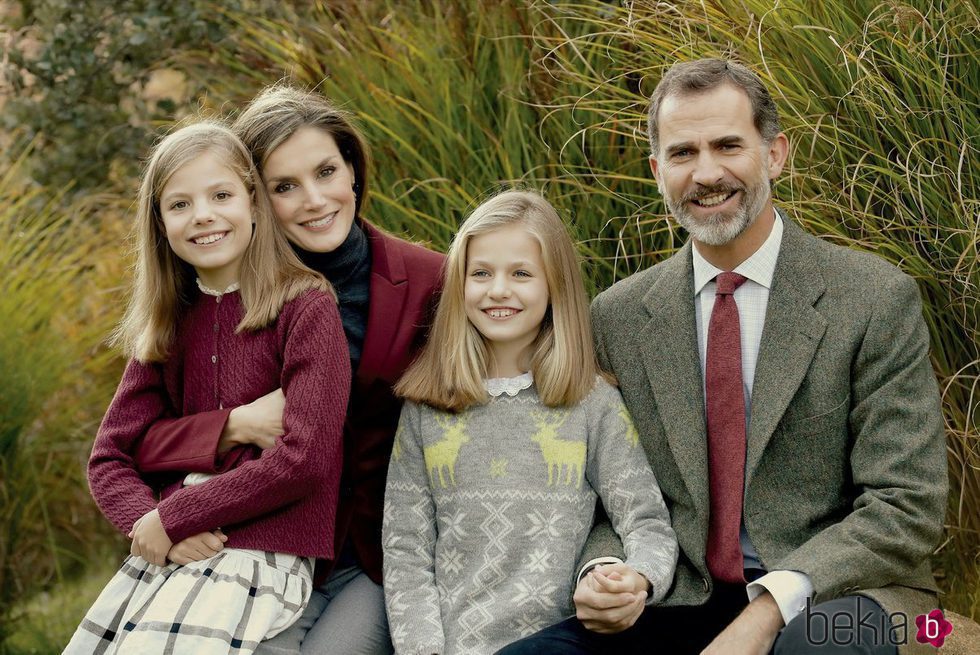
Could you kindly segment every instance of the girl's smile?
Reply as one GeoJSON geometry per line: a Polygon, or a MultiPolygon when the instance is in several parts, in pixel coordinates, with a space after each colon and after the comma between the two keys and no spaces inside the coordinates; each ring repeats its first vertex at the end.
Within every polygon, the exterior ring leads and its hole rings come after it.
{"type": "Polygon", "coordinates": [[[217,232],[213,232],[202,235],[192,237],[190,240],[199,246],[210,246],[222,240],[229,232],[227,231],[219,231],[217,232]]]}
{"type": "Polygon", "coordinates": [[[506,320],[520,313],[522,310],[509,307],[492,307],[483,309],[481,310],[492,319],[497,320],[506,320]]]}

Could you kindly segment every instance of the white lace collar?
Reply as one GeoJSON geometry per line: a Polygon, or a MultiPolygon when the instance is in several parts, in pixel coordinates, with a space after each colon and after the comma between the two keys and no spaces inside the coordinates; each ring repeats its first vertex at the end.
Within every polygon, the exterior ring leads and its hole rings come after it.
{"type": "Polygon", "coordinates": [[[520,375],[512,377],[492,378],[485,380],[485,385],[488,392],[492,397],[497,397],[505,393],[512,397],[517,395],[520,391],[531,387],[533,383],[532,375],[529,371],[520,375]]]}
{"type": "Polygon", "coordinates": [[[204,294],[212,296],[219,296],[239,290],[240,286],[238,281],[233,283],[223,291],[219,291],[206,286],[202,282],[200,278],[196,278],[196,282],[199,289],[204,294]]]}

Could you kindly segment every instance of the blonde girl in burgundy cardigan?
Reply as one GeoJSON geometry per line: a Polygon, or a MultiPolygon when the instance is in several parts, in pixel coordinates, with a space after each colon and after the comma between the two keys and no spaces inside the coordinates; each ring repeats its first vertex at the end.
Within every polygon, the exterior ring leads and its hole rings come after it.
{"type": "Polygon", "coordinates": [[[66,648],[66,653],[251,653],[261,640],[284,630],[302,613],[311,593],[313,558],[333,558],[333,531],[341,473],[342,429],[351,381],[347,345],[330,284],[299,261],[275,222],[247,148],[222,124],[207,122],[182,128],[162,140],[150,158],[141,185],[136,222],[136,279],[126,314],[115,336],[131,359],[97,435],[88,468],[92,495],[107,518],[132,539],[131,554],[94,604],[66,648]],[[250,446],[233,449],[224,456],[220,475],[140,475],[133,460],[136,447],[150,425],[159,420],[246,403],[279,388],[287,393],[281,438],[266,452],[250,446]]]}

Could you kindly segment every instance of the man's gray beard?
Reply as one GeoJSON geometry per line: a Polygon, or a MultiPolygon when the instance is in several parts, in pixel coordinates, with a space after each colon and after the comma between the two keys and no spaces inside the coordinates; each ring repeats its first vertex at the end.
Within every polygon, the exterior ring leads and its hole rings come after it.
{"type": "Polygon", "coordinates": [[[707,222],[697,220],[687,211],[685,202],[676,203],[670,196],[665,196],[665,202],[678,223],[688,231],[692,238],[701,243],[712,246],[720,246],[731,242],[739,236],[756,220],[769,198],[769,188],[768,181],[764,181],[752,189],[745,189],[743,201],[731,217],[719,216],[707,222]]]}

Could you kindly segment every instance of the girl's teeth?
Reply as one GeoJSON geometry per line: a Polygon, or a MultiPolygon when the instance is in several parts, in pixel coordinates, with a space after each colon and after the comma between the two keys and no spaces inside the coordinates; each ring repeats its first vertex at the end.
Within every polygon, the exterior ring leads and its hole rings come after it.
{"type": "Polygon", "coordinates": [[[203,237],[197,238],[193,241],[199,245],[205,245],[216,242],[224,237],[226,233],[219,233],[215,234],[209,235],[203,237]]]}
{"type": "Polygon", "coordinates": [[[504,309],[502,310],[490,310],[489,315],[493,318],[501,318],[510,316],[516,313],[516,311],[511,309],[504,309]]]}

